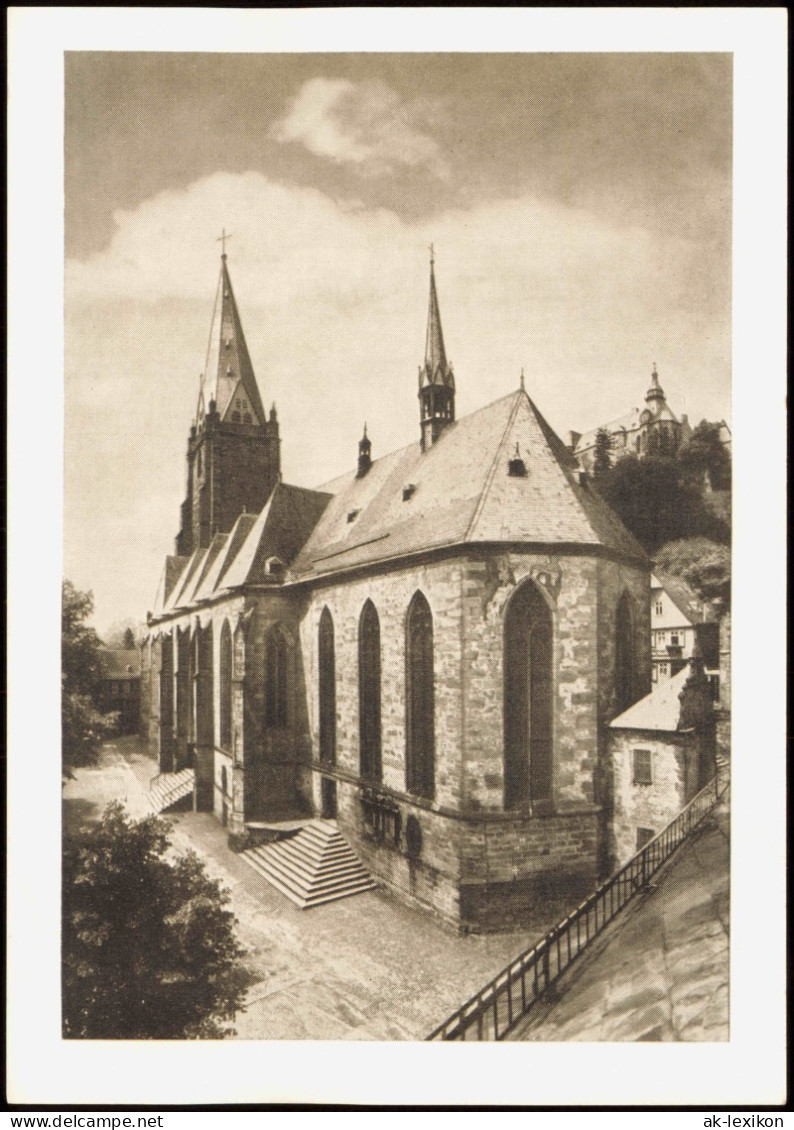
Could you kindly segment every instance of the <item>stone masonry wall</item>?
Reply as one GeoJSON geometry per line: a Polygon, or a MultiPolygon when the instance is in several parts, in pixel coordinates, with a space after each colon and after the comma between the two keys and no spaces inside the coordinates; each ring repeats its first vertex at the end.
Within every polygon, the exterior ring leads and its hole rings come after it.
{"type": "Polygon", "coordinates": [[[698,747],[691,737],[684,734],[613,730],[611,734],[611,756],[614,797],[613,829],[615,860],[619,866],[637,852],[637,828],[652,829],[656,835],[673,819],[698,790],[698,747]],[[651,750],[652,763],[652,785],[633,784],[633,749],[651,750]]]}

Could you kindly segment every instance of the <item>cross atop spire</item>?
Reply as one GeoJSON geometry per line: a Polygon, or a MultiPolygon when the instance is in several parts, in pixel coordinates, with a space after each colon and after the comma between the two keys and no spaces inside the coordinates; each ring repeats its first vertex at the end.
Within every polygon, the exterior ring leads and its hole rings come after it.
{"type": "Polygon", "coordinates": [[[227,257],[226,254],[226,240],[232,238],[232,233],[226,233],[224,227],[222,230],[222,235],[215,240],[222,243],[222,259],[225,261],[227,257]]]}

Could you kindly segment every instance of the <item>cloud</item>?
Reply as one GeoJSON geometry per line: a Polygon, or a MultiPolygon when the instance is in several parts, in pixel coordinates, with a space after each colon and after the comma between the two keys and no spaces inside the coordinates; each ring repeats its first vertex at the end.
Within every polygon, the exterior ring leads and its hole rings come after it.
{"type": "Polygon", "coordinates": [[[530,393],[557,431],[585,430],[640,403],[654,359],[672,407],[695,418],[723,416],[729,367],[729,303],[718,298],[714,274],[702,269],[703,247],[637,228],[614,226],[590,213],[524,196],[444,212],[431,221],[409,222],[388,211],[341,205],[315,189],[286,186],[257,173],[221,174],[154,196],[132,212],[119,213],[111,247],[85,262],[66,263],[66,573],[81,587],[95,589],[98,617],[114,619],[149,608],[162,563],[175,535],[184,483],[184,450],[205,355],[219,263],[216,237],[224,226],[234,233],[228,246],[229,264],[249,348],[264,400],[278,402],[285,481],[315,487],[354,465],[362,423],[366,418],[376,457],[414,440],[419,432],[415,377],[423,355],[428,285],[428,244],[433,241],[445,341],[456,372],[460,416],[516,388],[523,365],[530,393]]]}
{"type": "Polygon", "coordinates": [[[447,174],[437,141],[423,128],[428,106],[423,100],[403,101],[398,93],[383,82],[375,81],[356,83],[346,79],[331,79],[319,77],[307,81],[297,95],[285,117],[273,126],[273,136],[276,141],[301,143],[312,153],[336,162],[352,165],[365,175],[385,174],[398,166],[425,167],[440,176],[447,174]]]}

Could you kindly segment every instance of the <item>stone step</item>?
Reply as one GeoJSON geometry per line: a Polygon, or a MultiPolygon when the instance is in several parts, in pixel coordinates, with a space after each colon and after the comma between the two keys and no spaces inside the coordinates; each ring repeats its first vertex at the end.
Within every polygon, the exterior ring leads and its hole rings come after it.
{"type": "Polygon", "coordinates": [[[241,853],[241,857],[259,874],[302,909],[363,892],[374,888],[375,884],[340,833],[335,824],[329,821],[310,821],[300,832],[286,839],[260,845],[241,853]]]}
{"type": "Polygon", "coordinates": [[[334,901],[373,889],[376,885],[369,879],[361,884],[321,895],[305,898],[296,893],[289,884],[282,881],[278,876],[267,871],[251,859],[246,857],[248,853],[243,853],[241,858],[245,859],[254,870],[271,885],[301,909],[308,909],[321,904],[334,901]]]}
{"type": "Polygon", "coordinates": [[[287,855],[304,860],[307,864],[314,865],[321,861],[328,864],[338,861],[345,861],[349,856],[349,849],[345,846],[336,847],[326,852],[314,848],[314,846],[303,841],[298,837],[292,837],[291,839],[280,841],[279,845],[283,852],[287,855]]]}
{"type": "Polygon", "coordinates": [[[292,861],[265,849],[252,849],[252,854],[263,866],[271,867],[295,885],[303,893],[333,884],[367,876],[367,872],[358,863],[346,867],[319,872],[304,868],[296,867],[292,861]]]}

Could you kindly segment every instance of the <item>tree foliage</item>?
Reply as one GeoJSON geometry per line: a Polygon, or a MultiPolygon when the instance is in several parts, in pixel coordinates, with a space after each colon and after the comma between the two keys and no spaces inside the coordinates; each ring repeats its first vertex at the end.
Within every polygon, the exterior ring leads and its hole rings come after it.
{"type": "Polygon", "coordinates": [[[696,427],[687,443],[682,446],[678,454],[678,463],[684,477],[698,484],[702,484],[707,473],[712,490],[729,490],[731,485],[731,461],[730,456],[720,438],[720,425],[703,420],[696,427]]]}
{"type": "Polygon", "coordinates": [[[611,469],[612,463],[612,438],[607,428],[603,427],[598,429],[595,439],[593,462],[593,476],[599,478],[611,469]]]}
{"type": "Polygon", "coordinates": [[[71,777],[74,767],[96,764],[103,740],[113,733],[118,715],[100,713],[96,706],[100,674],[99,651],[101,642],[95,631],[86,622],[93,613],[93,598],[91,593],[78,591],[68,579],[62,585],[62,775],[65,780],[71,777]]]}
{"type": "Polygon", "coordinates": [[[652,456],[641,459],[630,453],[597,479],[598,491],[647,551],[651,553],[667,542],[701,535],[717,542],[727,542],[731,534],[725,522],[706,507],[699,489],[680,475],[678,465],[674,460],[652,456]]]}
{"type": "Polygon", "coordinates": [[[655,557],[656,564],[666,572],[683,579],[695,592],[701,600],[708,601],[718,599],[728,603],[730,599],[731,581],[731,555],[728,547],[703,537],[697,537],[670,542],[660,548],[655,557]]]}
{"type": "Polygon", "coordinates": [[[79,840],[66,843],[64,859],[62,964],[63,968],[63,1034],[65,1038],[110,1039],[149,1039],[220,1038],[233,1033],[234,1012],[241,1007],[243,988],[235,972],[243,952],[236,939],[228,892],[208,876],[195,852],[168,860],[170,824],[155,816],[132,822],[118,801],[107,807],[101,821],[79,840]]]}
{"type": "Polygon", "coordinates": [[[127,627],[124,632],[122,645],[124,650],[135,650],[137,645],[136,644],[135,636],[131,627],[127,627]]]}

